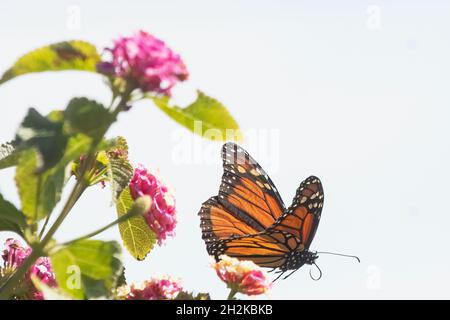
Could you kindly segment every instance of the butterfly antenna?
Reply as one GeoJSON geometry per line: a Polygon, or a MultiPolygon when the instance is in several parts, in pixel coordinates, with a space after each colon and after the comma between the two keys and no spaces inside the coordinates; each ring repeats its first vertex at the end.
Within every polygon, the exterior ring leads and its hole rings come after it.
{"type": "Polygon", "coordinates": [[[316,263],[314,263],[314,265],[317,269],[319,272],[319,276],[316,278],[313,277],[311,269],[309,270],[309,274],[312,280],[317,281],[319,281],[322,277],[323,274],[322,271],[316,263]]]}
{"type": "Polygon", "coordinates": [[[342,254],[329,252],[315,252],[318,254],[325,254],[338,256],[352,258],[357,260],[359,264],[361,262],[359,258],[359,257],[351,255],[342,254]]]}

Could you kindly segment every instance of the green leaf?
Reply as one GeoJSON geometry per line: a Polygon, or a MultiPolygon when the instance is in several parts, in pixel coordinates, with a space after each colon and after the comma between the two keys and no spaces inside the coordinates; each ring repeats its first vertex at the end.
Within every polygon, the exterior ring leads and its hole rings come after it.
{"type": "Polygon", "coordinates": [[[108,180],[110,181],[111,188],[113,195],[113,199],[115,202],[122,192],[128,185],[133,176],[134,172],[134,168],[130,163],[128,159],[128,145],[126,139],[122,137],[118,137],[116,147],[108,149],[105,153],[107,159],[106,163],[108,180]]]}
{"type": "Polygon", "coordinates": [[[63,133],[63,121],[53,121],[41,115],[38,111],[31,107],[28,112],[16,134],[16,142],[19,147],[28,148],[36,148],[39,153],[39,161],[37,169],[40,173],[56,165],[63,155],[68,140],[67,136],[63,133]]]}
{"type": "Polygon", "coordinates": [[[72,132],[79,133],[83,133],[89,136],[94,137],[98,135],[110,122],[112,116],[105,107],[101,104],[86,98],[74,98],[69,103],[64,113],[64,117],[72,132]]]}
{"type": "Polygon", "coordinates": [[[9,142],[0,145],[0,169],[3,169],[17,165],[20,153],[16,148],[16,147],[14,142],[9,142]]]}
{"type": "Polygon", "coordinates": [[[112,289],[116,287],[116,284],[122,272],[123,267],[120,258],[120,247],[118,243],[114,242],[107,242],[96,240],[80,240],[49,255],[59,288],[75,299],[86,299],[104,297],[108,297],[111,293],[112,289]]]}
{"type": "Polygon", "coordinates": [[[0,231],[12,231],[22,235],[24,230],[26,226],[26,220],[24,214],[20,211],[11,203],[3,198],[3,197],[0,193],[0,231]]]}
{"type": "MultiPolygon", "coordinates": [[[[69,140],[63,156],[57,167],[59,169],[51,169],[54,171],[66,167],[69,162],[76,160],[78,160],[80,156],[88,152],[92,139],[87,136],[83,134],[79,134],[72,136],[69,140]]],[[[98,151],[102,147],[107,146],[102,142],[99,146],[98,151]]]]}
{"type": "Polygon", "coordinates": [[[22,205],[22,210],[27,217],[33,221],[39,220],[49,215],[60,200],[63,187],[68,178],[70,173],[67,168],[71,161],[77,160],[80,156],[88,151],[90,145],[91,139],[84,135],[80,134],[70,138],[65,149],[62,157],[56,166],[42,173],[37,173],[38,163],[38,157],[36,151],[32,149],[26,150],[22,152],[16,171],[16,177],[15,179],[22,205]]]}
{"type": "MultiPolygon", "coordinates": [[[[153,248],[156,242],[156,237],[153,231],[150,229],[142,215],[138,215],[131,218],[126,221],[119,224],[119,231],[124,245],[130,254],[136,259],[140,261],[144,259],[153,248]]],[[[125,188],[122,192],[116,204],[117,211],[119,218],[129,212],[133,207],[134,202],[131,195],[129,188],[125,188]]]]}
{"type": "Polygon", "coordinates": [[[133,176],[134,170],[133,166],[129,163],[127,159],[119,158],[109,158],[107,166],[107,172],[111,186],[111,188],[113,195],[113,199],[116,200],[124,189],[128,186],[130,181],[133,176]]]}
{"type": "Polygon", "coordinates": [[[38,174],[36,173],[38,165],[38,156],[36,150],[30,149],[22,153],[17,166],[15,179],[22,205],[22,210],[27,217],[33,221],[38,219],[39,215],[39,210],[38,206],[39,198],[38,190],[42,184],[42,174],[38,174]]]}
{"type": "Polygon", "coordinates": [[[0,84],[5,82],[18,76],[30,73],[49,71],[76,70],[96,72],[96,64],[100,61],[100,57],[95,46],[87,42],[81,41],[66,41],[42,47],[26,54],[17,60],[13,66],[5,72],[0,80],[0,84]]]}
{"type": "Polygon", "coordinates": [[[116,153],[119,156],[126,158],[128,157],[128,150],[129,152],[128,144],[125,138],[121,136],[119,136],[111,140],[111,146],[112,147],[108,148],[108,151],[116,153]]]}
{"type": "MultiPolygon", "coordinates": [[[[176,106],[169,106],[169,97],[154,97],[153,100],[157,107],[158,107],[178,123],[195,133],[205,138],[213,140],[227,140],[227,134],[227,130],[233,130],[233,132],[229,131],[228,135],[233,134],[232,138],[234,139],[238,133],[239,127],[237,123],[224,106],[218,101],[206,95],[200,91],[198,91],[197,99],[187,107],[183,108],[176,106]]],[[[240,139],[239,135],[237,138],[240,139]]]]}

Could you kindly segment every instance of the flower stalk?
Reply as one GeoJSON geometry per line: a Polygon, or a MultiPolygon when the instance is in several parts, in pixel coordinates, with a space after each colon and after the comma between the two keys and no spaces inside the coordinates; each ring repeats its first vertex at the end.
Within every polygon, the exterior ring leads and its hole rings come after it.
{"type": "Polygon", "coordinates": [[[122,216],[110,223],[96,230],[78,238],[69,241],[62,244],[63,246],[67,246],[76,242],[79,241],[91,238],[116,225],[126,221],[134,217],[142,214],[148,211],[151,205],[151,197],[145,197],[149,200],[147,201],[142,198],[136,201],[137,204],[141,200],[142,200],[139,205],[141,208],[133,210],[122,216]]]}
{"type": "Polygon", "coordinates": [[[235,296],[238,292],[238,290],[234,288],[233,287],[230,291],[229,296],[228,294],[227,300],[235,300],[235,296]]]}

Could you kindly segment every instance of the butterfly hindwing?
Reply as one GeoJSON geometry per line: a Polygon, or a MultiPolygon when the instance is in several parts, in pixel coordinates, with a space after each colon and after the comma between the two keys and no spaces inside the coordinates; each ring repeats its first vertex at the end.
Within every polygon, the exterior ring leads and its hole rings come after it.
{"type": "Polygon", "coordinates": [[[276,268],[284,265],[288,257],[288,253],[293,250],[298,246],[298,240],[286,233],[278,231],[265,232],[267,231],[256,234],[241,236],[236,236],[221,240],[216,242],[210,247],[209,254],[213,256],[217,259],[222,255],[226,255],[232,257],[242,260],[250,260],[262,267],[272,268],[276,268]]]}
{"type": "Polygon", "coordinates": [[[303,246],[308,249],[314,237],[321,217],[322,207],[323,209],[324,195],[322,185],[319,178],[312,176],[302,182],[298,189],[292,205],[274,224],[269,230],[277,230],[287,232],[298,238],[303,246]]]}

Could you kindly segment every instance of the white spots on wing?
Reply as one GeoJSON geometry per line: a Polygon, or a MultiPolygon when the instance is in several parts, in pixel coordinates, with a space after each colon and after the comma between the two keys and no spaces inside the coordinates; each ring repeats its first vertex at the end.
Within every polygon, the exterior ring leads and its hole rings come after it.
{"type": "Polygon", "coordinates": [[[264,188],[265,187],[264,184],[259,181],[256,181],[257,185],[261,188],[264,188]]]}
{"type": "Polygon", "coordinates": [[[303,204],[309,199],[305,196],[303,196],[300,201],[300,204],[303,204]]]}

